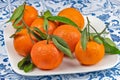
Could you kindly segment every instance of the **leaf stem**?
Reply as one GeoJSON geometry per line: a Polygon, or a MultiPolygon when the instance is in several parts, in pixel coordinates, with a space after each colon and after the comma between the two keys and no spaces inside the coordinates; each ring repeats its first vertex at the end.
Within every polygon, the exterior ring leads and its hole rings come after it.
{"type": "Polygon", "coordinates": [[[25,26],[28,32],[30,38],[33,44],[35,43],[33,39],[32,38],[31,34],[30,36],[31,31],[29,27],[22,18],[22,22],[25,26]]]}
{"type": "Polygon", "coordinates": [[[100,35],[104,33],[102,32],[106,32],[105,31],[107,27],[103,28],[105,29],[100,33],[98,33],[96,29],[91,25],[89,26],[94,30],[97,35],[93,37],[93,39],[97,37],[101,38],[100,37],[102,36],[100,35]]]}
{"type": "MultiPolygon", "coordinates": [[[[48,31],[49,25],[47,17],[48,16],[50,15],[47,15],[47,11],[46,14],[44,12],[44,27],[43,27],[46,32],[47,36],[47,45],[49,43],[50,35],[49,36],[48,31]]],[[[48,13],[48,14],[49,14],[50,13],[48,13]]]]}
{"type": "Polygon", "coordinates": [[[90,27],[94,30],[96,34],[100,36],[96,29],[90,24],[90,27]]]}
{"type": "Polygon", "coordinates": [[[99,33],[100,34],[95,36],[92,38],[97,38],[95,37],[99,36],[104,33],[107,27],[106,27],[99,33]]]}
{"type": "Polygon", "coordinates": [[[87,26],[87,30],[88,42],[90,39],[90,22],[87,16],[87,22],[88,22],[87,26]]]}

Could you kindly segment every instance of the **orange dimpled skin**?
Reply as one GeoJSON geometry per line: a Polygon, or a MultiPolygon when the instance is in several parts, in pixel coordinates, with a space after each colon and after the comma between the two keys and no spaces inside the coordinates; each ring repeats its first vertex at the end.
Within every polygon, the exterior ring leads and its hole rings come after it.
{"type": "Polygon", "coordinates": [[[69,46],[71,51],[74,52],[75,47],[77,43],[80,39],[81,34],[80,33],[74,26],[68,25],[60,25],[62,26],[58,26],[53,33],[55,35],[59,36],[60,37],[67,42],[68,46],[69,46]]]}
{"type": "Polygon", "coordinates": [[[45,40],[41,41],[40,41],[34,45],[31,51],[31,58],[33,63],[40,69],[49,70],[50,69],[54,69],[58,67],[62,62],[64,54],[56,48],[52,41],[50,41],[47,45],[47,41],[45,40]]]}
{"type": "Polygon", "coordinates": [[[26,29],[23,29],[15,35],[13,43],[14,43],[14,47],[18,54],[22,56],[28,56],[26,55],[30,54],[31,49],[33,45],[33,43],[31,39],[30,38],[29,34],[28,34],[26,29]]]}
{"type": "Polygon", "coordinates": [[[83,29],[84,25],[84,18],[82,14],[81,15],[80,11],[74,8],[66,8],[62,10],[58,13],[58,16],[60,16],[68,18],[77,24],[80,28],[81,29],[83,29]]]}
{"type": "Polygon", "coordinates": [[[25,5],[25,11],[24,9],[23,19],[28,26],[30,26],[33,21],[38,17],[38,12],[33,6],[25,5]]]}
{"type": "MultiPolygon", "coordinates": [[[[44,19],[42,18],[36,18],[31,25],[32,28],[35,27],[39,28],[41,31],[45,33],[46,32],[43,27],[44,25],[44,19]]],[[[56,28],[56,24],[54,22],[50,21],[48,21],[48,34],[52,34],[55,28],[56,28]]]]}
{"type": "Polygon", "coordinates": [[[100,44],[94,41],[89,41],[87,44],[86,50],[85,51],[83,50],[80,42],[77,43],[75,50],[75,55],[77,59],[81,64],[86,65],[92,65],[98,63],[104,56],[105,52],[103,44],[100,44]]]}

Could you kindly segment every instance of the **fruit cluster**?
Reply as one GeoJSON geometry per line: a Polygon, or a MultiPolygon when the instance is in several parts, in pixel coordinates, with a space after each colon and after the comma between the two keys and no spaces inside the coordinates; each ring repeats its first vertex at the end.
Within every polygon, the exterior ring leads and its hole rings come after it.
{"type": "MultiPolygon", "coordinates": [[[[88,23],[86,27],[83,30],[84,24],[84,20],[83,16],[80,12],[80,11],[74,8],[66,8],[59,12],[57,16],[53,16],[49,10],[46,11],[39,15],[37,10],[32,6],[28,5],[24,3],[17,8],[16,9],[8,22],[12,22],[13,27],[17,30],[16,31],[13,35],[10,36],[14,38],[14,47],[17,53],[22,56],[25,57],[18,63],[18,67],[26,72],[30,71],[34,66],[34,64],[37,68],[45,70],[55,69],[56,68],[61,64],[64,57],[68,57],[73,58],[74,54],[75,56],[75,57],[81,64],[86,65],[92,65],[97,63],[103,58],[106,51],[106,48],[104,44],[111,46],[110,44],[106,43],[108,40],[105,42],[104,38],[100,36],[103,33],[95,33],[94,36],[89,32],[89,27],[91,26],[88,18],[88,23]],[[102,42],[103,43],[99,43],[97,39],[99,38],[102,42]]],[[[117,53],[116,51],[117,55],[120,51],[116,48],[114,49],[118,51],[117,53]]],[[[108,53],[112,52],[108,50],[108,53]]]]}

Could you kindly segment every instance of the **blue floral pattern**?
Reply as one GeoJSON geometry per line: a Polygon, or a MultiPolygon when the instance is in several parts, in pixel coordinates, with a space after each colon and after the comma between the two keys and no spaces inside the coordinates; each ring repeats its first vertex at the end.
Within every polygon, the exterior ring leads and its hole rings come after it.
{"type": "MultiPolygon", "coordinates": [[[[5,49],[4,36],[3,34],[5,26],[4,21],[6,21],[11,15],[16,7],[17,7],[25,1],[25,0],[0,0],[0,80],[119,80],[120,76],[120,60],[119,58],[119,62],[117,65],[110,69],[99,71],[85,73],[67,74],[61,75],[43,76],[36,76],[32,77],[28,76],[23,76],[18,74],[13,71],[10,65],[8,57],[7,58],[7,53],[5,49]]],[[[61,10],[64,8],[69,7],[74,7],[81,11],[83,15],[91,15],[96,17],[100,19],[106,23],[104,24],[109,24],[108,31],[110,32],[112,39],[117,45],[120,49],[120,1],[118,0],[26,0],[27,3],[27,4],[32,5],[37,8],[37,9],[39,12],[44,11],[48,9],[55,15],[61,10]]]]}
{"type": "Polygon", "coordinates": [[[10,17],[10,13],[8,4],[10,4],[6,1],[8,0],[0,0],[0,21],[4,19],[6,19],[10,17]]]}

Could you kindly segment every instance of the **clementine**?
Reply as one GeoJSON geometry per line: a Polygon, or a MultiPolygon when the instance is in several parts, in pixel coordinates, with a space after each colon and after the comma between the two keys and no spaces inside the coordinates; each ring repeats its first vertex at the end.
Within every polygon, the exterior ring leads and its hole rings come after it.
{"type": "Polygon", "coordinates": [[[31,58],[33,63],[40,69],[46,69],[44,70],[49,69],[54,69],[58,67],[62,62],[64,54],[56,48],[52,41],[50,41],[47,45],[47,41],[45,40],[41,41],[40,41],[36,43],[33,47],[31,51],[31,58]]]}
{"type": "Polygon", "coordinates": [[[74,8],[66,8],[62,10],[58,13],[58,16],[60,16],[68,18],[78,25],[80,28],[81,29],[83,29],[84,25],[84,18],[80,11],[74,8]]]}
{"type": "Polygon", "coordinates": [[[94,41],[89,41],[87,44],[86,50],[83,50],[80,42],[78,40],[78,42],[75,49],[75,55],[77,59],[81,64],[86,65],[92,65],[98,63],[104,56],[105,52],[103,44],[100,44],[94,41]]]}
{"type": "Polygon", "coordinates": [[[28,26],[30,26],[34,20],[38,17],[38,12],[34,7],[29,5],[25,5],[25,9],[23,15],[23,19],[28,26]]]}
{"type": "Polygon", "coordinates": [[[33,44],[32,40],[31,40],[29,35],[27,31],[27,29],[22,29],[21,31],[16,34],[13,41],[15,50],[16,50],[19,55],[23,56],[27,56],[30,52],[33,45],[33,44]]]}
{"type": "Polygon", "coordinates": [[[62,39],[66,41],[66,42],[70,48],[71,51],[74,52],[75,47],[77,43],[80,39],[81,34],[80,33],[76,28],[70,25],[62,25],[58,27],[54,30],[53,34],[58,36],[62,38],[62,39]]]}

